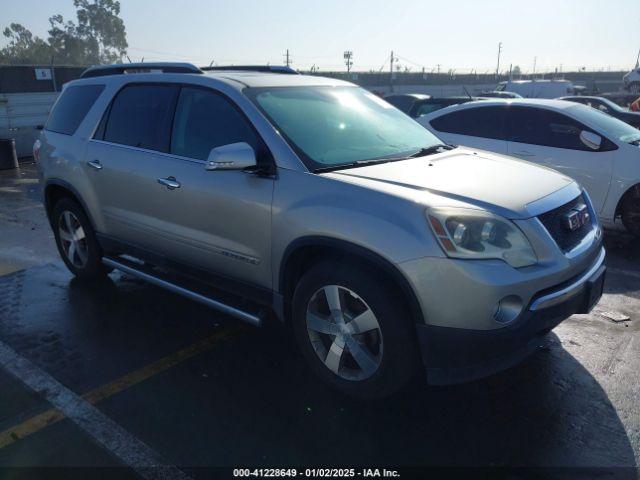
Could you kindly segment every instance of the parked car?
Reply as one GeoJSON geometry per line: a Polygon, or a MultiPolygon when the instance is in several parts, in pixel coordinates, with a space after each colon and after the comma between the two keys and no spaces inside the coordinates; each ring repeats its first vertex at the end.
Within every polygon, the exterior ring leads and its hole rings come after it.
{"type": "Polygon", "coordinates": [[[524,98],[519,94],[514,92],[502,91],[484,91],[479,94],[480,97],[485,98],[524,98]]]}
{"type": "Polygon", "coordinates": [[[530,98],[553,99],[562,96],[570,95],[574,93],[574,87],[571,81],[564,80],[512,80],[500,82],[495,89],[497,91],[506,91],[516,93],[525,98],[530,98]]]}
{"type": "Polygon", "coordinates": [[[428,95],[416,94],[394,94],[385,97],[385,100],[413,118],[419,117],[452,105],[460,104],[478,100],[482,100],[482,98],[466,96],[438,97],[432,97],[428,95]]]}
{"type": "Polygon", "coordinates": [[[463,145],[518,157],[528,161],[551,167],[572,177],[579,182],[588,190],[598,214],[607,226],[622,225],[636,236],[640,235],[640,131],[617,119],[592,108],[579,104],[557,100],[524,100],[495,100],[458,106],[418,119],[420,123],[448,143],[463,145]]]}
{"type": "Polygon", "coordinates": [[[450,146],[380,98],[350,83],[323,77],[242,71],[204,72],[189,64],[143,64],[151,73],[123,74],[141,65],[128,64],[88,69],[79,80],[67,83],[33,149],[43,182],[45,206],[62,260],[73,274],[84,280],[102,277],[114,268],[258,326],[270,315],[291,325],[301,353],[318,377],[337,390],[364,398],[386,396],[404,385],[423,364],[431,384],[459,382],[486,375],[520,361],[540,344],[539,338],[571,314],[588,312],[601,296],[605,268],[601,229],[587,193],[574,181],[554,171],[486,152],[450,146]]]}
{"type": "Polygon", "coordinates": [[[606,98],[590,96],[569,96],[565,97],[561,97],[557,100],[562,100],[580,103],[595,108],[616,118],[636,128],[640,128],[640,113],[633,112],[620,106],[606,98]]]}

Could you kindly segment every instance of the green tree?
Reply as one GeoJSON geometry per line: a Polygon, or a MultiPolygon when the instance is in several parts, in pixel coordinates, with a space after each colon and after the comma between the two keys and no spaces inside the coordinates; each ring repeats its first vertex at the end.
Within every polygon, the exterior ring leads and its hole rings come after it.
{"type": "Polygon", "coordinates": [[[128,45],[126,39],[126,30],[120,15],[120,3],[114,0],[73,0],[77,18],[76,22],[66,20],[60,15],[54,15],[49,18],[50,27],[47,42],[33,34],[21,24],[12,24],[4,30],[3,34],[8,40],[8,44],[0,50],[0,63],[23,64],[27,63],[36,64],[49,63],[52,59],[56,64],[83,65],[120,62],[125,55],[128,45]]]}

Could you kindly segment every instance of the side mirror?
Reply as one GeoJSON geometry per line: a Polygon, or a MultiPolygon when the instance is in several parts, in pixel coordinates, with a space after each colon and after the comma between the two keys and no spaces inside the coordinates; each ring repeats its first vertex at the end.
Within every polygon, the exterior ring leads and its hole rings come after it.
{"type": "Polygon", "coordinates": [[[257,164],[255,152],[251,146],[245,142],[240,142],[217,147],[212,149],[207,159],[205,168],[209,171],[218,170],[241,170],[256,166],[257,164]]]}
{"type": "Polygon", "coordinates": [[[587,131],[583,130],[580,134],[580,139],[584,145],[593,150],[599,150],[602,142],[602,138],[598,135],[594,133],[587,131]]]}

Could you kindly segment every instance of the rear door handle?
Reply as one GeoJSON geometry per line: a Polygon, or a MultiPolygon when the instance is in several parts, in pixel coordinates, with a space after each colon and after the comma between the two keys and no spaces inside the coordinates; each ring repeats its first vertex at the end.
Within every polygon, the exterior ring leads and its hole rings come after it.
{"type": "Polygon", "coordinates": [[[158,178],[157,181],[160,184],[167,187],[167,189],[172,190],[176,189],[181,187],[181,184],[172,176],[165,178],[158,178]]]}
{"type": "Polygon", "coordinates": [[[97,170],[101,170],[103,167],[100,161],[96,159],[92,160],[87,162],[88,166],[89,166],[97,170]]]}

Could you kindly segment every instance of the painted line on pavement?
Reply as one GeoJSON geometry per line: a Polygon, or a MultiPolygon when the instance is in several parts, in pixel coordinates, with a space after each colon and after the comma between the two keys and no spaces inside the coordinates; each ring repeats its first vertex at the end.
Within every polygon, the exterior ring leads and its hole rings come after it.
{"type": "Polygon", "coordinates": [[[0,365],[7,371],[33,390],[48,400],[55,408],[50,409],[0,433],[0,449],[59,421],[67,417],[124,463],[145,478],[190,478],[174,466],[165,464],[156,452],[97,409],[93,404],[110,397],[150,378],[210,348],[220,340],[230,335],[231,331],[227,329],[121,377],[109,383],[80,396],[65,387],[48,374],[20,355],[4,343],[0,341],[0,365]]]}

